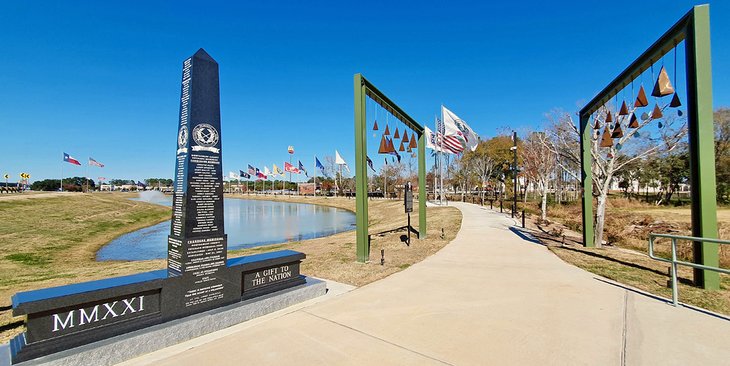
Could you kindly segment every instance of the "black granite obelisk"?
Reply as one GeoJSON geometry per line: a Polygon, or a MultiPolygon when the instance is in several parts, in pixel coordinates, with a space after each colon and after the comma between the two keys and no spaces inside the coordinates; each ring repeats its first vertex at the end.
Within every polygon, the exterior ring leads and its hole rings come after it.
{"type": "Polygon", "coordinates": [[[178,302],[187,312],[202,307],[207,308],[225,302],[226,293],[233,294],[232,289],[226,289],[227,236],[224,232],[223,213],[223,191],[219,81],[218,64],[201,48],[194,55],[183,62],[179,124],[177,138],[176,163],[171,230],[168,240],[168,277],[181,277],[186,290],[178,302]]]}
{"type": "Polygon", "coordinates": [[[12,298],[14,316],[26,315],[26,331],[12,339],[10,345],[12,362],[17,363],[188,316],[245,300],[255,302],[255,298],[306,284],[306,277],[300,274],[300,263],[306,257],[303,253],[285,250],[227,259],[227,239],[223,224],[223,184],[218,64],[201,48],[183,63],[180,111],[176,145],[176,164],[171,231],[168,237],[168,268],[144,273],[17,293],[12,298]]]}

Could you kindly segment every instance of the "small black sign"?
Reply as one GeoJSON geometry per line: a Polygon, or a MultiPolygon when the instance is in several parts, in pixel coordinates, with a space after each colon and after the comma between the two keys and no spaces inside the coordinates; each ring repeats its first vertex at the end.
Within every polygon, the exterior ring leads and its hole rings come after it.
{"type": "Polygon", "coordinates": [[[412,186],[410,182],[407,182],[404,187],[404,199],[405,213],[408,213],[413,212],[413,197],[412,186]]]}

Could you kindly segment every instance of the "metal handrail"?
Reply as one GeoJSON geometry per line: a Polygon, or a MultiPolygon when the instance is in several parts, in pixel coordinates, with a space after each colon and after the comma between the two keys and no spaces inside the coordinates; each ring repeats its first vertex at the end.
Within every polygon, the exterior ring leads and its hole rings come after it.
{"type": "Polygon", "coordinates": [[[685,261],[677,260],[677,240],[683,240],[695,242],[701,242],[723,244],[730,244],[730,241],[726,240],[676,235],[649,233],[649,257],[653,259],[671,264],[672,294],[672,301],[675,308],[678,304],[677,268],[677,265],[682,265],[694,268],[713,271],[721,273],[730,274],[730,269],[728,269],[704,265],[685,261]],[[672,258],[670,259],[659,257],[654,255],[654,238],[667,238],[671,239],[671,252],[672,258]]]}

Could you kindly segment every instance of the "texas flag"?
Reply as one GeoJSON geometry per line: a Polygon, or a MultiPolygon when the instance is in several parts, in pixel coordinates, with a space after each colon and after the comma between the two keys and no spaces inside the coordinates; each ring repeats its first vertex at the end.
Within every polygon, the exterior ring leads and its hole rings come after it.
{"type": "Polygon", "coordinates": [[[63,155],[63,161],[66,162],[76,165],[81,165],[79,161],[71,156],[64,152],[63,155]]]}

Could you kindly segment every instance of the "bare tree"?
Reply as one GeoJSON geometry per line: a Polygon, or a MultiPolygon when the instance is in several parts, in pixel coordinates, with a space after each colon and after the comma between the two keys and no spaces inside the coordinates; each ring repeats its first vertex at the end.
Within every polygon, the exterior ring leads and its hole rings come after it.
{"type": "Polygon", "coordinates": [[[492,154],[490,154],[490,140],[479,142],[475,151],[468,151],[464,154],[463,159],[468,161],[469,165],[473,167],[479,182],[478,181],[480,188],[482,201],[484,197],[486,189],[485,185],[490,179],[501,162],[492,154]]]}
{"type": "MultiPolygon", "coordinates": [[[[642,113],[635,108],[629,110],[628,115],[614,116],[614,123],[606,121],[610,109],[604,106],[595,112],[587,127],[593,129],[591,140],[584,143],[590,144],[593,193],[597,200],[594,224],[594,245],[599,248],[602,244],[605,219],[605,212],[611,181],[618,172],[632,163],[660,153],[673,150],[687,133],[686,118],[679,118],[669,114],[668,105],[661,108],[666,117],[654,118],[651,113],[642,113]],[[611,147],[600,147],[602,135],[607,129],[610,134],[618,124],[624,135],[613,139],[611,147]],[[629,128],[630,116],[635,113],[641,117],[636,120],[637,128],[629,128]]],[[[581,151],[579,146],[580,130],[570,114],[557,110],[547,116],[552,126],[546,130],[548,137],[544,144],[559,157],[558,162],[565,171],[576,179],[581,180],[577,170],[571,169],[571,166],[580,166],[581,151]]]]}
{"type": "Polygon", "coordinates": [[[554,172],[557,161],[557,154],[549,147],[550,143],[547,136],[544,132],[531,132],[524,141],[522,150],[524,173],[527,179],[536,184],[539,190],[541,197],[541,219],[545,221],[547,210],[547,199],[550,180],[554,172]]]}

